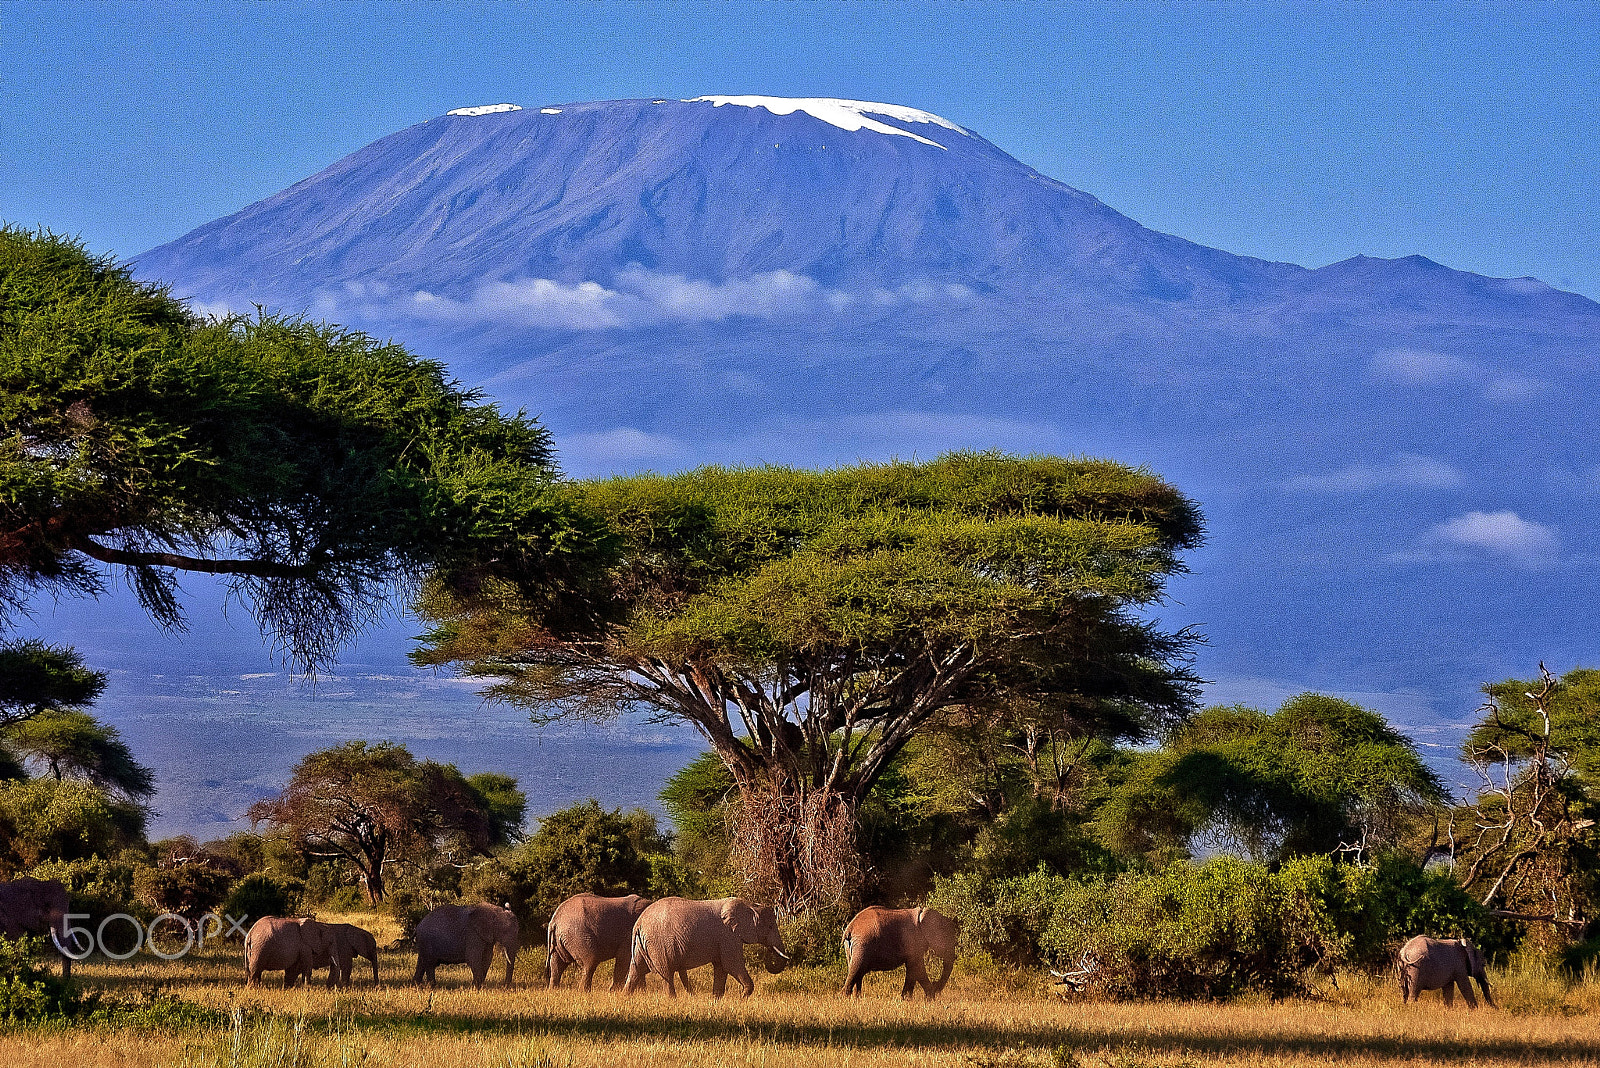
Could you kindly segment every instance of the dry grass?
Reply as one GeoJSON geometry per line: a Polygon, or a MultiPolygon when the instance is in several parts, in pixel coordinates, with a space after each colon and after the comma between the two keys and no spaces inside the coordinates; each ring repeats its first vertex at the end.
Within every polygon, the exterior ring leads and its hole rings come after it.
{"type": "Polygon", "coordinates": [[[431,992],[409,986],[412,958],[396,950],[382,954],[381,983],[333,993],[320,987],[244,989],[238,947],[221,945],[168,966],[143,955],[124,964],[90,964],[80,970],[111,998],[128,998],[158,982],[172,994],[219,1011],[216,1025],[175,1027],[159,1022],[86,1030],[36,1030],[0,1036],[6,1068],[40,1065],[230,1068],[329,1065],[424,1065],[428,1068],[545,1068],[549,1066],[699,1066],[944,1065],[968,1068],[1301,1065],[1592,1065],[1600,1068],[1600,983],[1571,984],[1536,969],[1500,979],[1501,1012],[1446,1011],[1435,994],[1419,1006],[1403,1007],[1389,983],[1349,978],[1318,1000],[1224,1005],[1062,1002],[1039,984],[1008,990],[992,979],[960,973],[940,1002],[900,1002],[896,976],[869,979],[867,998],[848,1002],[833,993],[841,978],[831,970],[796,969],[777,977],[760,975],[755,997],[714,1002],[704,994],[669,1001],[659,989],[628,999],[605,992],[545,991],[539,983],[542,951],[525,954],[518,967],[519,989],[469,989],[464,968],[450,969],[449,984],[431,992]]]}

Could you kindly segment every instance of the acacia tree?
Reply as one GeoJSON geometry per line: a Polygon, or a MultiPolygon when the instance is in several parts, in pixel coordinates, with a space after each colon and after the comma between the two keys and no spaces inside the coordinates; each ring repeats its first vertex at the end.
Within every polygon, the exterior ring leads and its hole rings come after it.
{"type": "Polygon", "coordinates": [[[672,477],[648,475],[570,484],[564,492],[604,519],[621,543],[604,590],[607,626],[578,636],[555,633],[508,584],[486,585],[467,598],[435,584],[420,605],[437,626],[415,658],[423,664],[462,662],[471,673],[500,676],[488,695],[528,706],[537,722],[572,716],[607,717],[642,704],[664,718],[689,723],[705,737],[737,782],[744,814],[731,839],[768,869],[763,877],[784,907],[802,907],[842,861],[839,838],[853,832],[853,812],[899,752],[942,709],[1030,698],[1085,729],[1114,722],[1121,732],[1139,736],[1185,715],[1194,700],[1194,681],[1185,668],[1193,635],[1164,632],[1134,612],[1161,599],[1165,577],[1182,570],[1180,554],[1201,541],[1200,515],[1192,502],[1156,476],[1106,461],[955,453],[931,463],[870,464],[827,471],[708,468],[672,477]]]}
{"type": "Polygon", "coordinates": [[[1487,905],[1524,920],[1543,920],[1576,934],[1586,926],[1596,891],[1594,872],[1600,859],[1600,839],[1595,830],[1600,811],[1596,776],[1600,774],[1600,671],[1578,668],[1557,679],[1541,665],[1538,681],[1508,680],[1487,685],[1480,720],[1463,746],[1463,756],[1480,777],[1481,788],[1472,803],[1457,811],[1451,830],[1460,883],[1487,905]]]}
{"type": "Polygon", "coordinates": [[[464,593],[488,578],[511,583],[559,630],[563,612],[585,614],[584,577],[606,554],[599,532],[554,489],[556,474],[548,433],[530,417],[505,415],[447,377],[443,366],[353,332],[302,320],[268,317],[200,320],[160,287],[135,282],[125,268],[52,234],[0,226],[0,626],[41,589],[98,596],[109,568],[123,571],[151,616],[166,625],[182,625],[177,579],[183,572],[221,575],[302,667],[313,670],[399,592],[410,592],[423,574],[464,593]]]}
{"type": "Polygon", "coordinates": [[[286,832],[311,858],[347,860],[356,871],[372,903],[382,902],[387,893],[386,864],[421,866],[441,851],[483,853],[491,843],[491,826],[476,793],[454,766],[416,760],[402,744],[355,741],[307,755],[296,766],[286,787],[278,796],[255,802],[246,813],[254,825],[267,822],[286,832]]]}
{"type": "Polygon", "coordinates": [[[156,783],[152,771],[138,762],[116,728],[101,722],[80,708],[46,712],[10,726],[0,733],[0,741],[17,755],[42,767],[59,782],[69,778],[84,780],[104,790],[117,792],[132,803],[143,804],[154,796],[156,783]]]}
{"type": "Polygon", "coordinates": [[[92,703],[103,693],[106,683],[106,673],[88,669],[77,651],[65,646],[56,647],[30,638],[0,646],[0,728],[43,714],[92,703]]]}
{"type": "Polygon", "coordinates": [[[1331,696],[1309,693],[1290,698],[1272,715],[1246,706],[1207,708],[1159,749],[1136,754],[1096,816],[1102,838],[1121,853],[1187,853],[1198,838],[1207,837],[1263,859],[1280,860],[1303,854],[1346,852],[1359,858],[1407,844],[1429,814],[1447,801],[1442,781],[1421,759],[1414,744],[1375,712],[1331,696]]]}

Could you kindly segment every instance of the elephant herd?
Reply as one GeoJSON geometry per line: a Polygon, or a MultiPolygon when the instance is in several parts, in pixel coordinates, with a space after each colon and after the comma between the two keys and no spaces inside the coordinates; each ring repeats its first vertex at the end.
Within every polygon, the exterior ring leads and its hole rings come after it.
{"type": "MultiPolygon", "coordinates": [[[[694,994],[689,971],[711,965],[713,996],[723,996],[730,976],[748,997],[755,985],[745,965],[744,946],[762,946],[766,971],[777,975],[790,963],[774,909],[736,897],[704,901],[673,897],[652,901],[634,894],[620,899],[580,893],[557,907],[547,927],[547,985],[553,989],[570,966],[581,970],[580,987],[588,992],[600,963],[613,963],[612,991],[641,990],[652,973],[665,983],[668,995],[675,998],[677,981],[694,994]]],[[[864,973],[905,967],[904,998],[919,984],[930,1001],[948,982],[955,958],[957,925],[935,910],[870,908],[859,913],[843,931],[848,971],[844,993],[859,996],[864,973]],[[943,962],[941,978],[931,982],[923,963],[930,951],[943,962]]],[[[256,985],[263,972],[283,971],[285,987],[311,977],[314,968],[328,968],[328,987],[350,983],[353,955],[372,960],[374,982],[378,977],[374,938],[361,928],[309,919],[266,917],[253,924],[244,943],[247,984],[256,985]]],[[[433,984],[439,964],[466,964],[476,988],[484,984],[497,949],[505,962],[505,985],[511,986],[519,943],[518,923],[511,911],[489,904],[439,906],[417,925],[415,982],[433,984]]]]}
{"type": "MultiPolygon", "coordinates": [[[[651,973],[665,982],[670,996],[676,996],[676,979],[692,994],[688,971],[710,964],[713,969],[712,994],[722,996],[730,975],[748,997],[754,986],[744,962],[744,945],[762,945],[767,971],[777,974],[789,961],[774,910],[737,897],[704,902],[672,897],[654,901],[634,895],[617,899],[581,893],[557,907],[547,927],[547,984],[554,988],[569,967],[580,968],[580,987],[587,992],[600,963],[613,962],[612,990],[638,991],[651,973]]],[[[842,931],[848,972],[842,994],[860,996],[864,973],[906,968],[902,997],[910,997],[919,984],[929,1000],[945,989],[954,964],[958,929],[955,922],[932,908],[890,909],[874,906],[861,911],[842,931]],[[930,952],[944,964],[939,979],[930,980],[923,962],[930,952]]],[[[257,985],[263,972],[283,971],[286,986],[311,978],[314,968],[328,968],[328,986],[350,985],[355,957],[370,961],[374,983],[379,978],[375,936],[358,926],[294,918],[264,917],[253,924],[244,941],[247,984],[257,985]]],[[[505,984],[511,986],[519,943],[518,921],[509,910],[488,904],[439,906],[417,925],[415,983],[433,983],[439,964],[464,964],[470,969],[475,987],[482,987],[498,949],[505,960],[505,984]]],[[[1396,956],[1396,974],[1404,1001],[1410,1003],[1426,991],[1440,990],[1448,1007],[1459,989],[1471,1009],[1478,1005],[1470,984],[1476,982],[1486,1002],[1494,1008],[1482,950],[1467,938],[1439,939],[1417,935],[1396,956]]],[[[58,945],[86,952],[69,934],[69,896],[60,881],[25,878],[0,883],[0,936],[55,935],[58,945]]],[[[63,974],[70,974],[71,957],[62,953],[63,974]]]]}

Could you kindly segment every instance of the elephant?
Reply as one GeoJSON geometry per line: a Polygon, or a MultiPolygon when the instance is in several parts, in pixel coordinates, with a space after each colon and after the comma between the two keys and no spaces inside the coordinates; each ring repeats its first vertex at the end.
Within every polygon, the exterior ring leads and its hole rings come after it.
{"type": "Polygon", "coordinates": [[[329,970],[327,985],[330,989],[337,985],[341,975],[348,975],[351,967],[349,947],[332,926],[310,918],[263,917],[252,925],[245,939],[246,986],[259,985],[261,974],[266,971],[284,970],[284,987],[289,988],[302,979],[309,983],[315,967],[327,966],[329,970]]]}
{"type": "Polygon", "coordinates": [[[959,927],[955,921],[932,908],[894,909],[871,906],[858,913],[843,929],[843,946],[848,968],[846,983],[841,994],[860,997],[864,974],[871,971],[885,971],[905,966],[905,977],[901,998],[909,998],[919,983],[927,1000],[934,1000],[945,987],[953,970],[959,927]],[[944,963],[939,980],[930,983],[924,959],[931,952],[944,963]]]}
{"type": "Polygon", "coordinates": [[[1447,1007],[1454,1004],[1454,988],[1459,987],[1470,1010],[1476,1010],[1477,1004],[1468,979],[1476,980],[1486,1002],[1492,1008],[1496,1008],[1486,976],[1486,963],[1482,950],[1467,938],[1441,940],[1419,935],[1413,938],[1402,947],[1397,957],[1397,973],[1404,1002],[1417,1001],[1423,991],[1439,989],[1447,1007]]]}
{"type": "Polygon", "coordinates": [[[549,989],[558,986],[565,968],[576,963],[582,968],[581,991],[591,991],[593,976],[601,961],[613,961],[612,992],[621,991],[627,978],[630,954],[630,938],[636,921],[652,900],[635,894],[620,899],[580,893],[565,900],[555,909],[547,928],[547,968],[549,989]]]}
{"type": "Polygon", "coordinates": [[[647,975],[653,972],[665,980],[669,996],[676,997],[673,975],[679,975],[688,994],[695,993],[686,972],[709,963],[714,969],[712,995],[720,997],[725,993],[727,976],[732,975],[742,988],[742,996],[749,997],[755,986],[745,966],[743,944],[763,944],[767,949],[766,969],[774,975],[782,971],[789,961],[773,907],[754,905],[741,897],[699,901],[670,897],[655,901],[642,912],[632,928],[632,956],[626,989],[630,994],[644,987],[647,975]]]}
{"type": "MultiPolygon", "coordinates": [[[[70,979],[73,958],[70,953],[80,951],[80,944],[70,932],[66,917],[70,907],[67,890],[60,881],[23,877],[7,882],[0,882],[0,935],[14,939],[29,935],[50,935],[62,959],[62,976],[70,979]]],[[[83,947],[79,956],[86,954],[88,949],[83,947]]]]}
{"type": "Polygon", "coordinates": [[[336,973],[339,986],[350,986],[354,957],[359,956],[371,961],[374,983],[379,982],[376,939],[371,933],[355,925],[344,923],[326,924],[334,933],[336,941],[326,952],[313,956],[313,967],[331,967],[330,979],[336,973]]]}
{"type": "Polygon", "coordinates": [[[435,970],[439,964],[467,964],[472,972],[474,988],[482,988],[498,945],[506,958],[505,986],[513,986],[515,960],[519,950],[520,933],[518,920],[510,910],[485,903],[470,905],[443,905],[433,909],[418,925],[414,936],[419,956],[413,981],[419,984],[435,982],[435,970]]]}

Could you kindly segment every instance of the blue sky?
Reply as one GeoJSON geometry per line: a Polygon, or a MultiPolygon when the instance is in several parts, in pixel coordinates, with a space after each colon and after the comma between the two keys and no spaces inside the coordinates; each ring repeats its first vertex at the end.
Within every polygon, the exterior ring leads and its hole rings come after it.
{"type": "Polygon", "coordinates": [[[1318,266],[1351,255],[1424,255],[1454,267],[1501,276],[1528,275],[1600,299],[1600,138],[1600,4],[968,4],[874,3],[564,4],[6,3],[0,40],[5,106],[0,112],[0,219],[81,234],[92,248],[133,255],[279,190],[379,136],[455,107],[508,100],[530,105],[596,99],[735,93],[848,97],[914,105],[975,129],[1010,153],[1152,227],[1236,252],[1318,266]]]}

